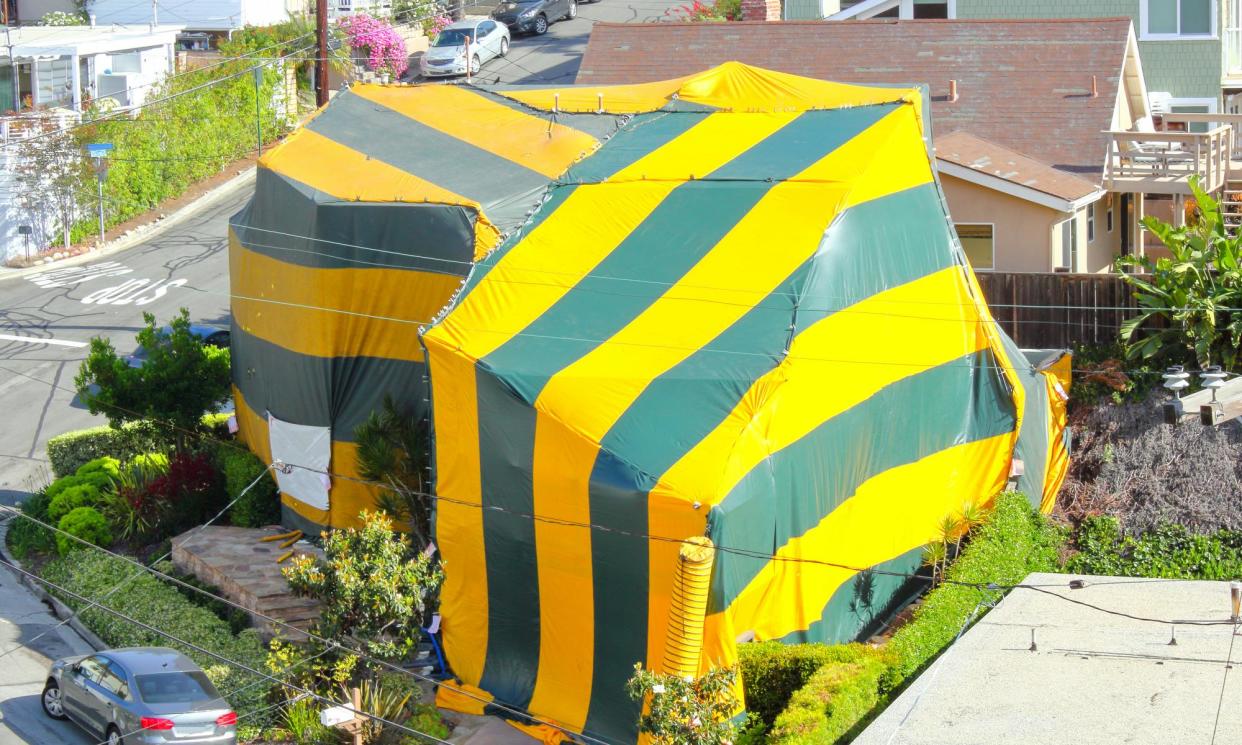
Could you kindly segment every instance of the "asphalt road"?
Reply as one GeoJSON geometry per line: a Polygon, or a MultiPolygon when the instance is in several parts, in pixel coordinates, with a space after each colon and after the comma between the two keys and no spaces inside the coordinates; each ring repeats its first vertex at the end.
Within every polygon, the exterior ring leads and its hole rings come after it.
{"type": "MultiPolygon", "coordinates": [[[[478,77],[483,83],[566,85],[573,84],[594,22],[643,23],[671,20],[670,14],[682,5],[690,4],[690,0],[598,0],[590,3],[579,3],[577,19],[554,23],[544,36],[514,35],[507,57],[493,59],[484,65],[478,77]]],[[[487,15],[495,4],[476,4],[467,8],[470,15],[487,15]]]]}
{"type": "Polygon", "coordinates": [[[0,502],[10,504],[49,478],[45,449],[47,439],[63,432],[106,423],[103,416],[92,416],[75,395],[73,381],[92,336],[107,336],[120,353],[133,352],[144,312],[153,313],[162,324],[185,306],[194,321],[227,326],[229,320],[227,246],[227,219],[250,198],[249,185],[199,208],[183,221],[135,247],[73,266],[51,265],[47,271],[18,277],[0,275],[0,406],[5,424],[0,427],[0,502]]]}

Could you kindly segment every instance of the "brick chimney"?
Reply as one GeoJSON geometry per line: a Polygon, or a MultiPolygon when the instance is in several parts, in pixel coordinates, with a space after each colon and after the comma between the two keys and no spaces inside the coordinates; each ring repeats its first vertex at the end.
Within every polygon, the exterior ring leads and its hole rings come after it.
{"type": "Polygon", "coordinates": [[[742,20],[749,21],[774,21],[781,20],[781,0],[742,0],[742,20]]]}

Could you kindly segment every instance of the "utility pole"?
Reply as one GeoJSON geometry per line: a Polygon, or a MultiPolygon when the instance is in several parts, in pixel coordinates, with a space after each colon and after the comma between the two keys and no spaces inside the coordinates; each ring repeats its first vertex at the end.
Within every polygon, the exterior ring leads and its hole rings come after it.
{"type": "Polygon", "coordinates": [[[316,101],[318,108],[328,104],[329,93],[328,82],[328,47],[327,24],[327,0],[316,0],[317,59],[315,68],[316,72],[316,101]]]}
{"type": "Polygon", "coordinates": [[[151,5],[151,29],[153,32],[158,25],[158,0],[152,0],[151,5]]]}

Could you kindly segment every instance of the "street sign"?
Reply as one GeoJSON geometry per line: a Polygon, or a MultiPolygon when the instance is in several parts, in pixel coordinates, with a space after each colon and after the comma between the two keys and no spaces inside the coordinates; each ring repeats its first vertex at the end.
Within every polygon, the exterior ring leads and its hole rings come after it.
{"type": "Polygon", "coordinates": [[[18,228],[18,235],[31,235],[33,231],[32,230],[32,226],[28,225],[19,225],[18,228]]]}
{"type": "Polygon", "coordinates": [[[85,148],[88,155],[93,158],[106,158],[110,152],[114,149],[114,145],[110,143],[89,143],[85,148]]]}

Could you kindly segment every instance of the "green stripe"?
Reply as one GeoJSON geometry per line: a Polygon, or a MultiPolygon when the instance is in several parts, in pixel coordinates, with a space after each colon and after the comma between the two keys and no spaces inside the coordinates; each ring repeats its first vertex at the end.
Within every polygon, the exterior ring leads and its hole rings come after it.
{"type": "Polygon", "coordinates": [[[825,607],[821,617],[806,629],[790,633],[780,640],[786,643],[812,643],[837,644],[859,639],[863,640],[878,632],[899,607],[909,601],[925,586],[924,582],[909,579],[909,575],[917,573],[922,565],[924,547],[919,547],[853,576],[839,587],[825,607]]]}
{"type": "Polygon", "coordinates": [[[550,179],[545,176],[510,160],[481,149],[391,109],[353,94],[345,93],[335,99],[333,104],[307,124],[308,129],[377,160],[436,184],[466,198],[479,202],[488,218],[503,231],[522,223],[531,205],[537,202],[550,179]]]}
{"type": "Polygon", "coordinates": [[[391,394],[398,404],[412,408],[416,417],[424,416],[428,408],[425,363],[365,356],[325,358],[297,353],[244,331],[233,321],[231,331],[231,352],[233,380],[251,409],[262,416],[267,412],[284,421],[311,426],[330,427],[333,441],[354,442],[354,430],[373,412],[380,409],[385,395],[391,394]]]}
{"type": "MultiPolygon", "coordinates": [[[[620,133],[610,139],[594,154],[583,160],[575,169],[585,169],[594,179],[605,178],[623,169],[679,136],[702,120],[697,117],[675,117],[661,114],[640,116],[632,119],[620,133]],[[641,146],[632,142],[633,133],[640,128],[643,133],[641,146]]],[[[577,188],[578,183],[561,183],[553,185],[527,221],[506,237],[502,244],[477,263],[471,272],[459,297],[465,297],[510,251],[562,205],[577,188]]]]}
{"type": "Polygon", "coordinates": [[[286,263],[322,269],[395,268],[464,276],[470,270],[474,249],[474,210],[449,205],[345,202],[267,169],[259,169],[253,197],[244,209],[231,218],[230,227],[249,250],[286,263]]]}
{"type": "MultiPolygon", "coordinates": [[[[739,482],[710,515],[711,535],[716,544],[769,555],[813,528],[871,478],[955,446],[979,441],[1013,431],[1016,421],[1013,399],[990,350],[980,351],[889,384],[864,401],[831,418],[805,436],[766,459],[739,482]]],[[[767,560],[729,554],[715,562],[710,612],[723,611],[767,564],[767,560]]],[[[884,525],[859,525],[858,530],[884,531],[884,525]]]]}
{"type": "MultiPolygon", "coordinates": [[[[808,112],[701,181],[681,185],[594,272],[605,277],[625,277],[674,282],[691,268],[780,180],[799,173],[887,114],[893,107],[868,107],[834,112],[808,112]],[[755,182],[750,179],[771,177],[773,181],[755,182]]],[[[621,693],[636,661],[646,659],[648,578],[647,544],[617,534],[593,536],[592,555],[595,606],[595,673],[585,730],[608,737],[633,737],[637,706],[621,693]]],[[[651,432],[658,427],[677,428],[676,419],[687,411],[684,401],[671,410],[650,412],[643,432],[619,434],[615,428],[605,436],[589,484],[591,522],[630,532],[645,533],[648,512],[647,495],[660,471],[637,470],[627,450],[650,438],[666,443],[665,435],[651,432]]],[[[604,339],[619,331],[653,301],[661,291],[634,291],[603,280],[587,279],[554,309],[536,321],[528,330],[604,339]]],[[[522,341],[487,359],[498,367],[518,362],[506,362],[503,352],[542,360],[545,375],[524,374],[511,380],[524,395],[536,396],[551,374],[594,347],[593,343],[522,341]]],[[[780,321],[770,313],[758,310],[749,320],[761,327],[780,321]]],[[[786,298],[783,321],[768,338],[784,339],[790,317],[786,298]]],[[[724,398],[741,395],[734,380],[725,380],[724,398]]],[[[716,375],[729,376],[731,362],[719,361],[716,375]]],[[[696,388],[721,393],[720,387],[697,380],[696,388]]]]}
{"type": "Polygon", "coordinates": [[[713,172],[678,186],[599,264],[551,308],[486,358],[485,364],[493,369],[522,371],[508,380],[528,401],[534,401],[550,378],[629,324],[708,254],[737,224],[741,223],[777,182],[792,177],[823,158],[886,115],[894,106],[878,106],[836,111],[807,112],[713,172]],[[532,372],[530,360],[540,361],[532,372]]]}
{"type": "Polygon", "coordinates": [[[534,522],[523,516],[533,514],[532,466],[536,411],[511,393],[500,379],[480,373],[477,378],[484,541],[487,573],[488,611],[487,651],[480,686],[501,702],[524,710],[530,703],[538,670],[540,642],[540,609],[534,522]]]}

